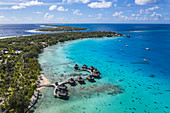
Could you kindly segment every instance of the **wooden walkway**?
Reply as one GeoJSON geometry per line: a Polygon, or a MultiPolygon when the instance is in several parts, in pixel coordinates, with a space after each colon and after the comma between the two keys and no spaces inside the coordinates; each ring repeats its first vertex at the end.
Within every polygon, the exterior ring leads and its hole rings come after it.
{"type": "MultiPolygon", "coordinates": [[[[62,84],[67,84],[68,82],[68,80],[60,82],[56,85],[55,83],[52,84],[42,85],[38,87],[54,87],[53,93],[54,97],[57,97],[57,90],[59,90],[59,88],[58,87],[62,84]]],[[[93,72],[89,69],[84,69],[80,68],[77,70],[86,71],[90,73],[90,75],[93,75],[93,72]]],[[[86,79],[86,77],[82,78],[84,77],[81,78],[86,79]]],[[[74,81],[77,81],[75,78],[74,81]]]]}

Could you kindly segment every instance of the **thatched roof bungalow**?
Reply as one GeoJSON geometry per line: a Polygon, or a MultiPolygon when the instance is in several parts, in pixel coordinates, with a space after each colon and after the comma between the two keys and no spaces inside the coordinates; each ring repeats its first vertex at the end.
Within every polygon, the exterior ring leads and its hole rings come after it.
{"type": "Polygon", "coordinates": [[[88,75],[90,76],[86,77],[90,82],[95,82],[94,77],[92,75],[88,75]]]}
{"type": "Polygon", "coordinates": [[[87,65],[84,64],[82,67],[82,69],[87,69],[87,65]]]}
{"type": "Polygon", "coordinates": [[[68,98],[68,91],[66,90],[60,90],[60,92],[58,94],[59,97],[66,99],[68,98]]]}
{"type": "Polygon", "coordinates": [[[84,84],[85,82],[83,78],[82,77],[78,77],[80,78],[77,78],[77,80],[80,84],[84,84]]]}
{"type": "Polygon", "coordinates": [[[69,84],[73,86],[74,86],[76,82],[75,81],[73,78],[70,78],[68,81],[69,84]]]}
{"type": "Polygon", "coordinates": [[[74,67],[76,70],[80,69],[78,65],[76,63],[74,67]]]}

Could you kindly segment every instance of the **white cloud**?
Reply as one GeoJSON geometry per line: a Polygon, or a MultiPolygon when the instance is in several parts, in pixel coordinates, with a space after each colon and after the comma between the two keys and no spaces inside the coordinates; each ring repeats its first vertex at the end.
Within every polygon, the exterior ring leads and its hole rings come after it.
{"type": "Polygon", "coordinates": [[[140,14],[136,14],[136,16],[140,16],[140,14]]]}
{"type": "Polygon", "coordinates": [[[117,7],[117,4],[114,4],[114,7],[117,7]]]}
{"type": "Polygon", "coordinates": [[[68,11],[68,9],[63,9],[65,8],[61,6],[56,9],[59,11],[68,11]]]}
{"type": "Polygon", "coordinates": [[[116,12],[111,16],[119,16],[124,12],[121,11],[120,12],[116,12]]]}
{"type": "Polygon", "coordinates": [[[156,6],[146,9],[146,12],[154,10],[159,9],[159,6],[156,6]]]}
{"type": "Polygon", "coordinates": [[[112,6],[112,2],[107,2],[104,0],[100,0],[100,2],[93,2],[89,4],[88,3],[88,7],[93,8],[108,8],[112,6]]]}
{"type": "Polygon", "coordinates": [[[57,17],[56,20],[59,21],[64,21],[68,19],[64,17],[63,17],[57,17]]]}
{"type": "Polygon", "coordinates": [[[131,14],[131,16],[136,16],[136,14],[131,14]]]}
{"type": "Polygon", "coordinates": [[[57,7],[57,5],[51,5],[49,8],[49,10],[55,10],[57,7]]]}
{"type": "Polygon", "coordinates": [[[100,13],[101,14],[96,14],[98,15],[97,19],[101,19],[102,18],[102,14],[100,13]]]}
{"type": "Polygon", "coordinates": [[[34,0],[36,1],[30,1],[23,3],[19,3],[19,5],[12,6],[11,9],[19,9],[26,8],[26,6],[31,6],[42,5],[44,3],[42,2],[38,2],[38,0],[34,0]]]}
{"type": "Polygon", "coordinates": [[[38,14],[42,14],[42,12],[32,12],[38,14]]]}
{"type": "Polygon", "coordinates": [[[139,10],[140,14],[141,14],[145,11],[142,9],[139,10]]]}
{"type": "Polygon", "coordinates": [[[85,4],[91,1],[89,0],[61,0],[64,2],[71,3],[75,3],[73,2],[78,3],[80,2],[85,4]]]}
{"type": "Polygon", "coordinates": [[[0,19],[4,19],[5,17],[4,16],[0,16],[0,19]]]}
{"type": "Polygon", "coordinates": [[[18,21],[17,17],[12,17],[10,18],[14,21],[18,21]]]}
{"type": "Polygon", "coordinates": [[[83,14],[79,12],[81,11],[77,9],[73,11],[73,14],[80,16],[83,14]]]}
{"type": "Polygon", "coordinates": [[[162,15],[158,13],[154,12],[152,12],[154,13],[150,16],[153,17],[153,20],[158,20],[162,19],[162,17],[161,19],[162,15]]]}
{"type": "Polygon", "coordinates": [[[23,18],[27,21],[32,21],[32,17],[25,17],[23,18]]]}
{"type": "Polygon", "coordinates": [[[128,5],[127,3],[127,7],[130,7],[131,6],[130,2],[128,5]]]}
{"type": "Polygon", "coordinates": [[[17,5],[19,3],[11,2],[0,2],[0,5],[17,5]]]}
{"type": "Polygon", "coordinates": [[[155,16],[159,17],[163,16],[161,14],[154,12],[153,13],[151,16],[151,17],[155,17],[155,16]]]}
{"type": "Polygon", "coordinates": [[[47,13],[44,15],[44,19],[49,21],[53,19],[54,17],[54,15],[49,15],[51,14],[47,13]]]}
{"type": "Polygon", "coordinates": [[[135,3],[138,5],[143,5],[152,4],[157,2],[157,0],[135,0],[135,3]]]}
{"type": "Polygon", "coordinates": [[[34,0],[36,1],[31,1],[23,3],[18,4],[20,5],[23,6],[29,6],[42,5],[44,3],[42,2],[38,2],[38,0],[34,0]]]}
{"type": "Polygon", "coordinates": [[[20,6],[15,5],[17,6],[12,6],[11,9],[22,9],[27,7],[24,6],[22,6],[18,5],[20,6]]]}
{"type": "Polygon", "coordinates": [[[88,15],[88,17],[92,17],[92,15],[88,15]]]}

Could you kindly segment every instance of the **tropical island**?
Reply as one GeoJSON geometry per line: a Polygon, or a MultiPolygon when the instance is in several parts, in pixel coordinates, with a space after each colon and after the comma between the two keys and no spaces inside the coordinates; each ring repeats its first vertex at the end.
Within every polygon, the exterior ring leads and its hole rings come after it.
{"type": "Polygon", "coordinates": [[[65,26],[51,25],[43,25],[46,27],[51,27],[53,28],[39,29],[35,31],[72,31],[83,30],[87,30],[87,28],[82,28],[69,26],[65,26]]]}
{"type": "Polygon", "coordinates": [[[110,37],[123,36],[122,34],[113,32],[106,32],[97,31],[93,32],[70,32],[60,33],[42,34],[27,36],[23,36],[4,39],[0,39],[0,107],[2,111],[9,112],[21,113],[25,111],[28,107],[30,104],[30,100],[32,97],[39,84],[37,81],[39,74],[40,76],[41,67],[38,61],[38,55],[42,52],[44,48],[66,41],[87,38],[91,38],[110,37]]]}

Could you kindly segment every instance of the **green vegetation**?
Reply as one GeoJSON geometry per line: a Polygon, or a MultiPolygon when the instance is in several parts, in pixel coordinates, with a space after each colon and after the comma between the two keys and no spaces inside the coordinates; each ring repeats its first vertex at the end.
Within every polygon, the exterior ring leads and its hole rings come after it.
{"type": "Polygon", "coordinates": [[[12,109],[11,112],[23,113],[30,103],[29,98],[25,96],[26,95],[20,92],[14,94],[10,97],[8,102],[9,102],[10,109],[12,109]]]}
{"type": "Polygon", "coordinates": [[[44,25],[47,27],[55,27],[53,28],[39,29],[35,31],[69,31],[82,30],[87,30],[87,28],[81,28],[68,26],[63,26],[49,25],[44,25]]]}
{"type": "Polygon", "coordinates": [[[28,36],[24,36],[9,38],[0,40],[0,103],[2,103],[1,107],[2,107],[9,111],[18,113],[23,112],[26,107],[27,106],[28,106],[29,101],[37,87],[38,84],[36,82],[37,79],[41,69],[37,59],[39,54],[43,51],[43,48],[53,45],[57,44],[58,42],[62,42],[70,40],[74,40],[82,38],[86,38],[105,37],[122,36],[122,34],[117,34],[114,32],[68,32],[64,33],[43,34],[28,36]]]}

